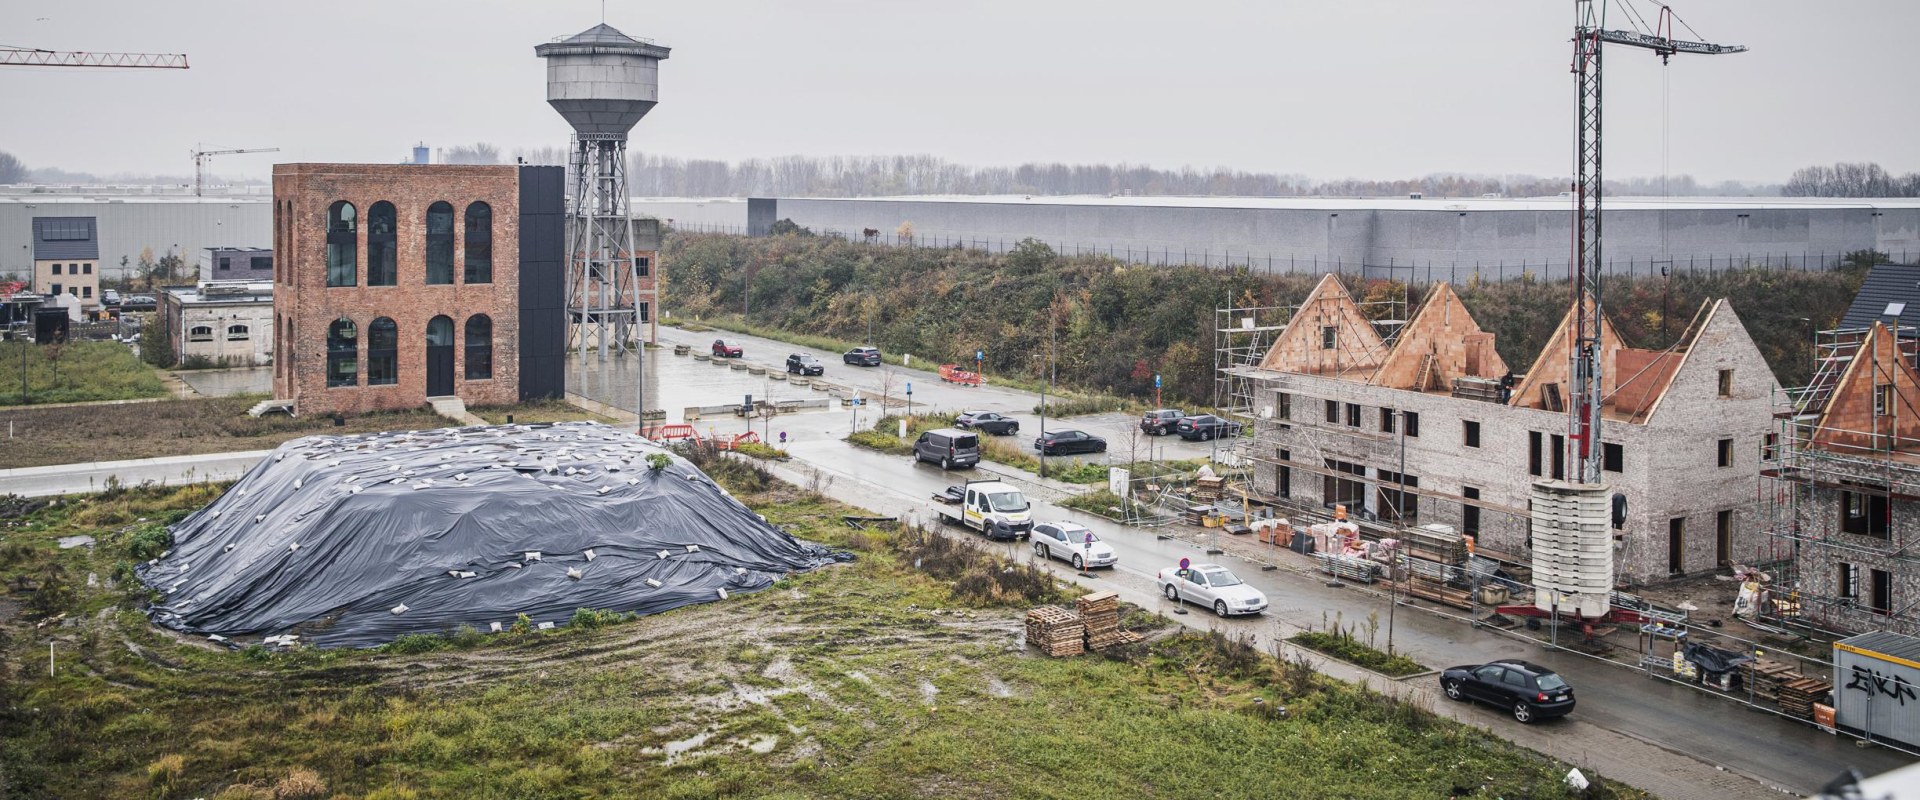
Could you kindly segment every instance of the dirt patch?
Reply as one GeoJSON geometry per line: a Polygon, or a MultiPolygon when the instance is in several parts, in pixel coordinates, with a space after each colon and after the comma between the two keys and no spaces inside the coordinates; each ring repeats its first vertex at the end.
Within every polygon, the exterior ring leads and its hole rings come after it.
{"type": "Polygon", "coordinates": [[[0,469],[86,462],[124,460],[273,448],[290,439],[317,433],[352,433],[444,427],[451,424],[431,411],[421,410],[360,415],[345,418],[344,425],[336,427],[331,417],[290,417],[279,413],[254,419],[245,413],[259,398],[255,396],[158,401],[125,407],[138,410],[122,415],[111,407],[87,406],[52,408],[18,407],[0,411],[0,423],[13,423],[14,437],[0,452],[0,469]]]}

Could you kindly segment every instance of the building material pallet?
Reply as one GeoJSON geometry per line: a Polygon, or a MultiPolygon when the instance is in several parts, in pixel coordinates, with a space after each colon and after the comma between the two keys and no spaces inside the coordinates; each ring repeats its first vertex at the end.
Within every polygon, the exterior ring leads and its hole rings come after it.
{"type": "Polygon", "coordinates": [[[1815,678],[1801,678],[1781,685],[1779,689],[1779,701],[1782,712],[1803,719],[1812,719],[1813,705],[1817,702],[1825,702],[1832,687],[1828,682],[1815,678]]]}
{"type": "Polygon", "coordinates": [[[1473,607],[1469,591],[1455,588],[1418,576],[1411,576],[1406,585],[1407,594],[1462,609],[1469,609],[1473,607]]]}
{"type": "Polygon", "coordinates": [[[1075,656],[1085,652],[1085,622],[1079,614],[1057,606],[1042,606],[1029,610],[1026,621],[1026,641],[1041,648],[1048,655],[1054,657],[1075,656]]]}
{"type": "Polygon", "coordinates": [[[1363,583],[1373,583],[1375,578],[1375,562],[1363,559],[1340,555],[1329,552],[1321,552],[1316,554],[1321,570],[1340,579],[1363,583]]]}
{"type": "Polygon", "coordinates": [[[1740,670],[1742,681],[1752,688],[1753,694],[1757,697],[1778,702],[1780,698],[1780,688],[1782,684],[1801,679],[1800,673],[1790,664],[1772,659],[1761,659],[1756,662],[1748,662],[1741,665],[1740,670]]]}
{"type": "Polygon", "coordinates": [[[1142,636],[1119,629],[1119,602],[1117,592],[1105,591],[1083,596],[1075,602],[1085,626],[1085,645],[1088,650],[1099,650],[1118,645],[1129,644],[1142,640],[1142,636]]]}

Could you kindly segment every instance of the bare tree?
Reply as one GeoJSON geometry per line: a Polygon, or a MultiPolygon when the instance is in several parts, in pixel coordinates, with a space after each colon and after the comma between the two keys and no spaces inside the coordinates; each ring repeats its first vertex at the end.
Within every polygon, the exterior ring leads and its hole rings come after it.
{"type": "Polygon", "coordinates": [[[28,170],[26,166],[21,160],[9,153],[0,150],[0,184],[10,184],[26,182],[28,176],[28,170]]]}
{"type": "Polygon", "coordinates": [[[500,163],[500,148],[496,145],[484,142],[478,142],[474,144],[442,148],[440,152],[440,162],[446,164],[478,164],[487,165],[500,163]]]}

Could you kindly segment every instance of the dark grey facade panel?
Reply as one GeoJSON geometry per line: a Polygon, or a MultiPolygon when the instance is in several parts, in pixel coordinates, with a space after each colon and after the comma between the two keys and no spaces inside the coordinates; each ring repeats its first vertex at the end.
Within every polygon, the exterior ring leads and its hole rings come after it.
{"type": "Polygon", "coordinates": [[[748,198],[747,232],[749,236],[767,236],[772,225],[778,218],[778,200],[774,198],[748,198]]]}
{"type": "Polygon", "coordinates": [[[95,218],[91,217],[33,217],[34,260],[57,260],[62,259],[99,260],[99,247],[95,218]]]}
{"type": "Polygon", "coordinates": [[[1846,329],[1865,328],[1877,321],[1885,321],[1888,308],[1893,304],[1903,304],[1899,319],[1901,325],[1920,325],[1920,265],[1880,264],[1871,268],[1852,304],[1842,319],[1840,327],[1846,329]]]}
{"type": "Polygon", "coordinates": [[[564,305],[565,242],[564,235],[564,169],[556,166],[522,166],[519,171],[519,255],[520,399],[563,398],[565,390],[566,324],[564,305]]]}

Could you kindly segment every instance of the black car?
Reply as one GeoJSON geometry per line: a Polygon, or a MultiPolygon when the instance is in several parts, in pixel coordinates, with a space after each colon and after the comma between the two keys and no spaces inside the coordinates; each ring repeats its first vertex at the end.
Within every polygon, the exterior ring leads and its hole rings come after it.
{"type": "Polygon", "coordinates": [[[1179,420],[1185,417],[1184,412],[1176,409],[1156,409],[1144,413],[1140,422],[1140,427],[1142,431],[1150,435],[1164,435],[1173,431],[1179,420]]]}
{"type": "Polygon", "coordinates": [[[807,354],[800,354],[796,353],[788,356],[786,360],[786,369],[788,373],[797,374],[804,376],[811,376],[824,375],[824,365],[814,356],[807,354]]]}
{"type": "Polygon", "coordinates": [[[968,411],[956,417],[953,424],[956,428],[977,430],[994,435],[1011,435],[1019,433],[1019,421],[993,412],[981,411],[968,411]]]}
{"type": "Polygon", "coordinates": [[[876,347],[857,347],[843,354],[843,363],[859,366],[879,366],[882,362],[881,352],[876,347]]]}
{"type": "Polygon", "coordinates": [[[1522,660],[1502,659],[1482,665],[1457,666],[1444,670],[1439,678],[1441,687],[1449,698],[1460,701],[1481,701],[1509,710],[1516,720],[1522,723],[1566,715],[1575,708],[1573,688],[1551,669],[1522,660]]]}
{"type": "Polygon", "coordinates": [[[1034,441],[1034,448],[1045,455],[1061,455],[1079,453],[1098,453],[1107,451],[1107,443],[1103,438],[1078,430],[1062,430],[1064,431],[1045,432],[1034,441]]]}
{"type": "Polygon", "coordinates": [[[1242,424],[1209,414],[1181,417],[1176,424],[1174,430],[1183,440],[1211,440],[1215,438],[1228,438],[1240,435],[1242,424]]]}

